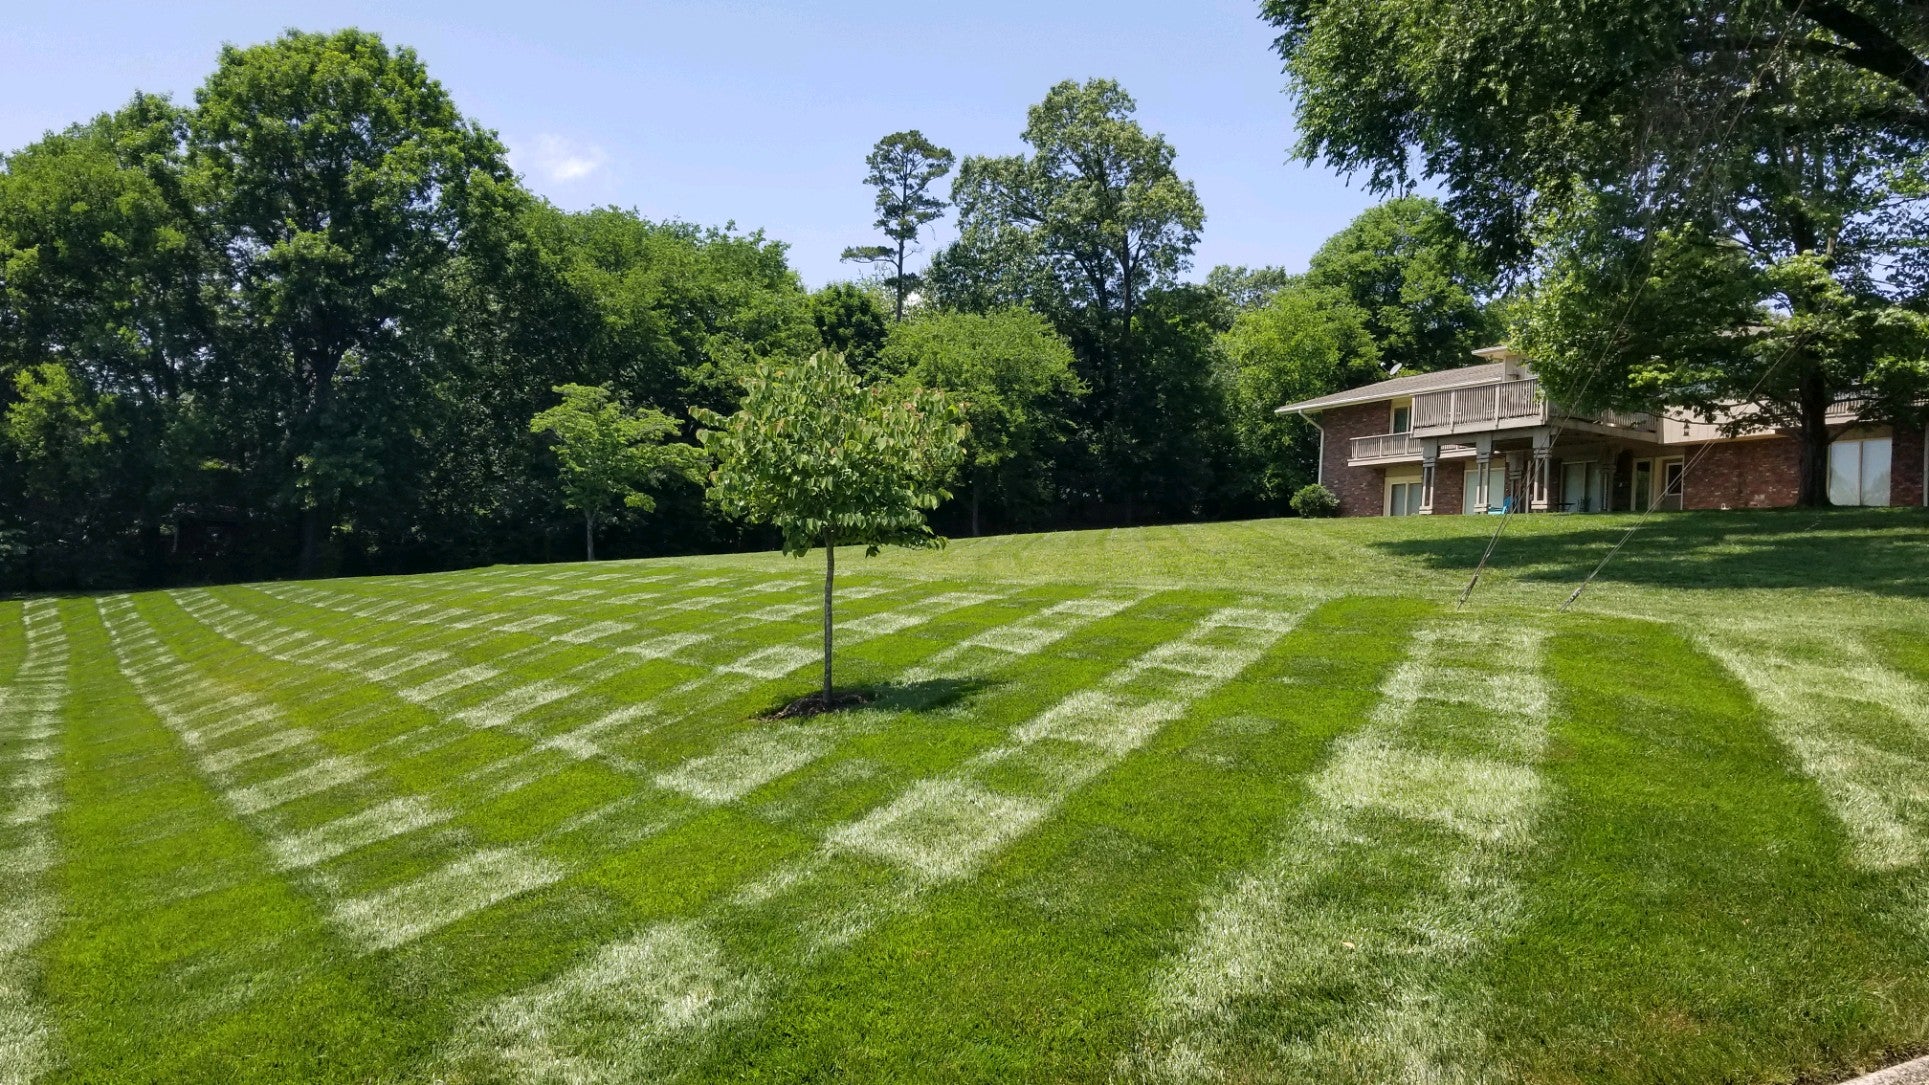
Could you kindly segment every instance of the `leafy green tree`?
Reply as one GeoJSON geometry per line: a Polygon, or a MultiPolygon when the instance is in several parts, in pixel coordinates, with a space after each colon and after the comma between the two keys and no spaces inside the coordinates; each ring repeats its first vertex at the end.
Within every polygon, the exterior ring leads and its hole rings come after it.
{"type": "Polygon", "coordinates": [[[961,461],[966,428],[957,410],[941,392],[865,387],[840,357],[822,350],[799,362],[765,362],[744,380],[745,393],[740,410],[729,418],[701,408],[693,412],[704,427],[698,438],[717,463],[710,477],[712,498],[726,515],[779,528],[785,553],[800,557],[819,545],[825,550],[822,707],[833,707],[833,598],[836,547],[860,544],[872,556],[885,544],[915,548],[943,545],[927,524],[927,513],[952,495],[945,487],[961,461]]]}
{"type": "Polygon", "coordinates": [[[655,499],[645,490],[674,480],[698,481],[702,479],[704,458],[701,448],[675,442],[680,427],[673,418],[655,409],[626,407],[607,387],[568,384],[553,389],[563,400],[530,420],[530,432],[553,434],[565,505],[584,514],[586,560],[595,561],[595,535],[598,519],[617,506],[649,512],[656,508],[655,499]]]}
{"type": "Polygon", "coordinates": [[[1300,282],[1276,292],[1266,305],[1241,314],[1219,342],[1231,372],[1233,423],[1243,460],[1242,474],[1258,499],[1274,506],[1314,478],[1319,445],[1317,430],[1303,418],[1280,418],[1275,411],[1280,405],[1358,386],[1380,378],[1379,353],[1369,327],[1369,316],[1341,291],[1300,282]]]}
{"type": "Polygon", "coordinates": [[[1020,307],[984,314],[935,312],[895,326],[881,360],[882,369],[899,375],[902,386],[941,389],[960,407],[969,426],[965,471],[970,487],[971,534],[981,534],[981,499],[988,491],[1004,498],[1008,504],[1022,496],[1035,496],[1048,477],[1050,451],[1070,430],[1067,410],[1084,389],[1073,372],[1074,359],[1069,346],[1043,317],[1020,307]]]}
{"type": "Polygon", "coordinates": [[[93,397],[62,364],[49,362],[21,370],[14,376],[12,402],[8,403],[0,430],[21,472],[21,481],[26,494],[46,501],[70,503],[76,498],[98,497],[100,478],[111,470],[114,435],[108,416],[115,406],[113,396],[93,397]]]}
{"type": "Polygon", "coordinates": [[[353,494],[380,481],[395,443],[411,433],[410,408],[429,399],[436,339],[447,329],[449,277],[466,253],[487,248],[489,232],[511,222],[518,193],[496,137],[463,117],[410,49],[391,50],[374,34],[349,29],[328,35],[292,32],[265,46],[224,48],[217,69],[200,90],[188,126],[189,163],[224,244],[226,291],[238,314],[230,324],[230,410],[247,417],[273,445],[258,452],[286,473],[285,497],[299,510],[300,570],[317,572],[336,512],[353,494]]]}
{"type": "Polygon", "coordinates": [[[1266,266],[1255,268],[1240,266],[1219,265],[1210,270],[1205,281],[1207,288],[1221,295],[1235,314],[1264,306],[1279,291],[1292,284],[1298,277],[1280,267],[1266,266]]]}
{"type": "Polygon", "coordinates": [[[1052,319],[1080,359],[1079,376],[1090,388],[1081,417],[1082,441],[1098,452],[1073,488],[1113,495],[1131,505],[1143,488],[1147,450],[1164,445],[1171,425],[1142,393],[1154,361],[1136,339],[1146,329],[1172,330],[1173,324],[1137,320],[1146,299],[1175,286],[1199,238],[1205,217],[1195,189],[1172,168],[1176,152],[1162,136],[1148,133],[1131,117],[1137,106],[1115,81],[1062,82],[1029,111],[1024,136],[1033,154],[965,159],[952,193],[960,213],[961,236],[944,268],[947,293],[1023,301],[1052,319]]]}
{"type": "Polygon", "coordinates": [[[185,114],[164,99],[139,94],[122,109],[46,137],[6,158],[0,172],[0,407],[4,406],[16,376],[48,359],[64,359],[76,396],[111,404],[113,469],[89,478],[101,491],[66,498],[84,499],[98,512],[86,561],[92,569],[121,566],[121,555],[136,556],[142,581],[158,583],[166,554],[161,534],[174,506],[199,496],[205,473],[190,466],[205,458],[178,453],[196,390],[202,387],[215,343],[215,315],[208,281],[214,253],[209,230],[188,189],[182,150],[185,114]]]}
{"type": "Polygon", "coordinates": [[[892,273],[884,280],[894,293],[896,321],[903,321],[907,296],[922,282],[919,276],[907,270],[907,259],[916,252],[912,247],[928,225],[942,215],[947,202],[931,194],[931,186],[950,172],[956,160],[952,152],[932,143],[917,129],[890,134],[880,140],[865,160],[869,170],[863,182],[876,190],[875,203],[878,217],[874,224],[891,244],[845,248],[842,259],[886,265],[892,273]]]}
{"type": "Polygon", "coordinates": [[[871,371],[890,333],[891,325],[879,302],[867,291],[855,284],[837,283],[828,286],[811,295],[809,308],[822,348],[844,357],[847,363],[861,375],[871,371]]]}
{"type": "Polygon", "coordinates": [[[114,483],[118,446],[123,439],[114,396],[96,396],[61,363],[50,362],[18,370],[11,383],[10,400],[0,418],[0,462],[7,462],[22,510],[33,516],[35,564],[42,573],[69,574],[81,582],[97,582],[95,569],[114,564],[119,521],[113,503],[118,494],[114,483]]]}
{"type": "Polygon", "coordinates": [[[1448,208],[1489,253],[1548,286],[1521,310],[1550,390],[1582,408],[1609,403],[1705,407],[1700,388],[1740,391],[1743,409],[1790,421],[1800,443],[1801,503],[1826,504],[1828,410],[1846,397],[1872,391],[1857,413],[1866,421],[1887,420],[1923,374],[1906,360],[1929,354],[1916,322],[1929,282],[1920,247],[1929,195],[1921,179],[1929,112],[1929,48],[1918,13],[1904,5],[1818,0],[1612,0],[1579,8],[1456,0],[1267,0],[1265,13],[1280,29],[1279,47],[1295,84],[1302,155],[1366,173],[1380,190],[1401,191],[1417,169],[1446,187],[1448,208]],[[1644,352],[1655,341],[1698,340],[1724,337],[1687,363],[1644,352]],[[1727,325],[1628,328],[1642,320],[1719,318],[1727,325]],[[1648,296],[1668,284],[1694,284],[1693,299],[1648,296]],[[1572,289],[1589,280],[1599,292],[1584,306],[1572,289]]]}
{"type": "Polygon", "coordinates": [[[1492,345],[1502,331],[1487,314],[1484,298],[1494,290],[1493,276],[1485,268],[1478,252],[1436,200],[1401,196],[1369,209],[1324,243],[1312,257],[1306,279],[1311,286],[1338,289],[1364,313],[1387,372],[1422,373],[1469,364],[1472,350],[1492,345]]]}

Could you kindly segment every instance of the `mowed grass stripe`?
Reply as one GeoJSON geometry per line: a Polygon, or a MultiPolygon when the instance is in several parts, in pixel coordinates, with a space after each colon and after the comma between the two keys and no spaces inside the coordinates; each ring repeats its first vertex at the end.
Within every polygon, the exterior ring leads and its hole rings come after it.
{"type": "Polygon", "coordinates": [[[1873,870],[1919,867],[1929,858],[1929,686],[1890,666],[1866,636],[1850,629],[1773,622],[1722,623],[1704,629],[1698,642],[1752,691],[1773,719],[1778,736],[1820,786],[1856,843],[1855,860],[1873,870]]]}
{"type": "Polygon", "coordinates": [[[54,818],[62,859],[55,871],[62,920],[43,948],[46,1002],[58,1025],[60,1075],[73,1081],[372,1080],[390,1077],[438,1027],[433,1011],[392,990],[381,973],[357,966],[308,899],[275,871],[269,855],[193,768],[183,745],[120,674],[95,607],[79,602],[67,607],[77,665],[75,690],[64,711],[65,803],[54,818]]]}
{"type": "MultiPolygon", "coordinates": [[[[689,715],[716,702],[750,692],[764,681],[756,672],[764,665],[746,662],[768,657],[769,646],[740,650],[735,660],[718,660],[707,668],[693,661],[680,671],[693,676],[656,698],[614,708],[607,715],[595,716],[602,706],[586,689],[561,680],[549,680],[512,688],[501,697],[512,701],[529,690],[541,691],[524,702],[531,705],[567,699],[578,718],[591,709],[592,721],[559,733],[528,732],[545,740],[525,753],[532,755],[561,752],[582,759],[611,756],[595,745],[600,733],[613,730],[616,725],[644,719],[650,727],[661,727],[671,719],[689,715]]],[[[956,609],[989,601],[987,596],[952,593],[913,601],[877,615],[889,620],[894,629],[909,629],[956,609]]],[[[598,651],[584,668],[635,667],[641,663],[636,656],[598,651]]],[[[474,726],[509,726],[503,715],[486,716],[470,708],[455,713],[456,719],[474,726]]],[[[852,631],[846,639],[859,642],[866,638],[862,631],[852,631]]],[[[620,758],[611,757],[612,763],[634,769],[620,758]]],[[[642,643],[649,644],[665,639],[654,636],[642,643]]],[[[719,634],[703,634],[703,640],[714,640],[719,634]]],[[[631,652],[628,645],[616,652],[631,652]]],[[[234,629],[220,629],[232,636],[234,629]]]]}
{"type": "Polygon", "coordinates": [[[755,1027],[729,1028],[690,1079],[802,1080],[833,1066],[853,1080],[884,1080],[912,1065],[931,1081],[972,1082],[1095,1080],[1108,1076],[1135,1039],[1149,979],[1193,928],[1200,897],[1265,854],[1279,827],[1307,800],[1307,775],[1336,737],[1366,722],[1388,672],[1402,659],[1412,626],[1433,608],[1417,601],[1355,598],[1322,604],[1236,682],[1220,687],[1136,754],[1065,802],[1060,812],[973,877],[933,890],[923,907],[880,925],[847,953],[818,958],[798,974],[755,1027]],[[866,992],[864,1013],[841,1012],[852,991],[866,992]]]}
{"type": "Polygon", "coordinates": [[[1492,1074],[1472,1002],[1444,997],[1455,970],[1500,938],[1521,915],[1517,871],[1528,853],[1544,794],[1537,767],[1549,724],[1550,699],[1540,672],[1544,631],[1527,620],[1455,616],[1434,619],[1417,630],[1410,657],[1390,674],[1368,725],[1345,736],[1309,783],[1313,798],[1283,832],[1269,856],[1209,898],[1196,931],[1155,982],[1147,1028],[1118,1077],[1128,1080],[1177,1081],[1301,1076],[1326,1081],[1481,1080],[1492,1074]]]}
{"type": "Polygon", "coordinates": [[[41,1078],[53,1063],[49,1024],[38,994],[42,979],[38,950],[59,909],[45,879],[55,860],[55,842],[49,820],[58,810],[61,762],[58,758],[62,718],[69,698],[69,641],[57,604],[41,598],[20,607],[21,657],[7,688],[7,703],[0,707],[0,779],[5,781],[8,808],[0,829],[0,1083],[27,1083],[41,1078]]]}
{"type": "Polygon", "coordinates": [[[1831,798],[1780,746],[1781,725],[1741,680],[1696,647],[1697,632],[1657,622],[1591,618],[1570,622],[1550,643],[1550,670],[1563,701],[1545,774],[1562,797],[1543,821],[1541,857],[1523,876],[1525,920],[1500,950],[1463,975],[1466,989],[1490,993],[1487,1027],[1510,1080],[1591,1082],[1841,1080],[1929,1049],[1929,1024],[1919,1010],[1929,998],[1929,932],[1909,913],[1920,872],[1871,869],[1856,857],[1862,844],[1833,813],[1831,798]]]}
{"type": "Polygon", "coordinates": [[[713,917],[650,926],[633,938],[607,944],[587,961],[536,988],[494,1004],[452,1054],[453,1061],[528,1080],[621,1080],[661,1076],[698,1058],[719,1025],[752,1019],[761,1012],[762,992],[818,954],[836,951],[944,882],[960,878],[1030,829],[1074,791],[1145,742],[1199,699],[1249,666],[1291,628],[1304,609],[1280,612],[1249,605],[1217,608],[1188,620],[1178,638],[1157,643],[1107,675],[1102,685],[1117,715],[1106,716],[1079,694],[1018,725],[1010,742],[979,755],[958,770],[916,783],[879,808],[832,830],[815,854],[781,867],[729,900],[713,917]],[[748,958],[727,951],[723,931],[757,923],[762,912],[787,929],[745,945],[748,958]],[[1010,771],[1020,765],[1035,773],[1023,782],[1010,771]]]}

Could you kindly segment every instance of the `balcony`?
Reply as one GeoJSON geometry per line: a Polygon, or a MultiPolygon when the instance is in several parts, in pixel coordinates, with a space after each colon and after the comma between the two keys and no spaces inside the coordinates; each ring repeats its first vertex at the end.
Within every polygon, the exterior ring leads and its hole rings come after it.
{"type": "Polygon", "coordinates": [[[1549,405],[1539,396],[1538,379],[1522,379],[1470,386],[1415,396],[1413,402],[1413,431],[1416,436],[1431,436],[1543,425],[1550,419],[1549,405]]]}
{"type": "Polygon", "coordinates": [[[1350,461],[1355,464],[1400,459],[1418,459],[1422,454],[1421,443],[1410,433],[1401,432],[1360,437],[1351,439],[1349,453],[1350,461]]]}
{"type": "Polygon", "coordinates": [[[1413,405],[1413,436],[1428,437],[1534,427],[1549,424],[1559,415],[1563,426],[1591,432],[1621,432],[1654,437],[1659,435],[1655,420],[1650,415],[1608,411],[1593,415],[1563,415],[1541,396],[1538,380],[1530,378],[1487,383],[1414,396],[1413,405]]]}

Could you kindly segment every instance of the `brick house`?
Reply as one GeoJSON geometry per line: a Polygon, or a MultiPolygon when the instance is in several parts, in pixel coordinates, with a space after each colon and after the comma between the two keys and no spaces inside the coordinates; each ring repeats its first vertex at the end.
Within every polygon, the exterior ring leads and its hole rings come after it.
{"type": "MultiPolygon", "coordinates": [[[[1519,511],[1624,511],[1784,507],[1796,503],[1798,443],[1785,431],[1768,430],[1727,438],[1715,425],[1647,414],[1571,413],[1543,399],[1529,363],[1503,346],[1475,352],[1487,362],[1461,369],[1397,378],[1277,408],[1279,413],[1305,416],[1321,433],[1319,478],[1339,499],[1342,516],[1480,513],[1511,507],[1519,511]]],[[[1830,453],[1830,497],[1837,505],[1924,505],[1928,456],[1922,427],[1857,425],[1850,405],[1838,409],[1830,453]]]]}

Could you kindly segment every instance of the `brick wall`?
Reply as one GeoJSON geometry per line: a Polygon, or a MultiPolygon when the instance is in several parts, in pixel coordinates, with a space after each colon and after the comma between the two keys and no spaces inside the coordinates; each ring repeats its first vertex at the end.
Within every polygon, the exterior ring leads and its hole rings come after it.
{"type": "Polygon", "coordinates": [[[1923,428],[1897,426],[1893,434],[1891,476],[1891,500],[1893,504],[1916,507],[1924,505],[1924,452],[1925,432],[1923,428]]]}
{"type": "Polygon", "coordinates": [[[1323,481],[1326,486],[1339,499],[1341,516],[1376,516],[1384,513],[1384,471],[1376,467],[1349,467],[1347,463],[1351,438],[1387,433],[1390,423],[1387,405],[1383,402],[1336,408],[1325,411],[1317,419],[1325,434],[1324,441],[1323,481]]]}
{"type": "Polygon", "coordinates": [[[1458,515],[1462,513],[1465,494],[1464,485],[1468,461],[1442,461],[1437,464],[1435,482],[1434,515],[1458,515]]]}
{"type": "MultiPolygon", "coordinates": [[[[1720,443],[1710,446],[1690,470],[1684,482],[1683,506],[1688,509],[1770,508],[1794,506],[1798,491],[1798,443],[1790,437],[1778,437],[1720,443]]],[[[1693,461],[1699,452],[1695,448],[1683,448],[1684,454],[1693,461]]]]}

